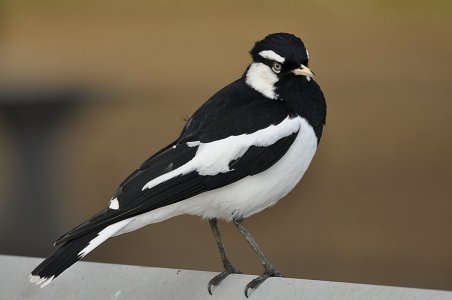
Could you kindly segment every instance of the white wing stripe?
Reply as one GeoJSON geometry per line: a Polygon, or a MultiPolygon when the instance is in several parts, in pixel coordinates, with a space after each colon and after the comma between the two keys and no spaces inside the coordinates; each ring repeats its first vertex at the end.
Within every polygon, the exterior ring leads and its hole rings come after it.
{"type": "Polygon", "coordinates": [[[126,219],[113,224],[108,226],[104,229],[98,233],[98,234],[95,238],[91,240],[87,246],[78,253],[79,257],[83,257],[93,250],[98,246],[125,226],[133,220],[130,219],[126,219]]]}
{"type": "Polygon", "coordinates": [[[257,131],[251,134],[244,134],[236,136],[231,136],[224,139],[207,143],[196,142],[189,142],[190,146],[194,144],[199,144],[199,147],[194,158],[185,164],[174,170],[158,177],[150,181],[143,186],[142,190],[149,189],[157,185],[177,176],[186,174],[190,172],[195,171],[204,176],[209,175],[213,176],[219,173],[223,173],[231,171],[228,166],[230,162],[240,157],[252,146],[257,146],[264,147],[272,145],[282,138],[286,137],[296,132],[300,129],[300,117],[290,118],[289,116],[277,125],[271,125],[268,127],[257,131]]]}

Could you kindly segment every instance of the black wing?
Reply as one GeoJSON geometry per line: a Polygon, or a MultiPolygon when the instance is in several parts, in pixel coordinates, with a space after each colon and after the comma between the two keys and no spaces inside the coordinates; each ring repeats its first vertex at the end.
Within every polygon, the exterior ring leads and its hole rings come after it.
{"type": "Polygon", "coordinates": [[[225,186],[243,178],[265,171],[282,157],[290,147],[295,139],[298,132],[293,133],[280,139],[270,146],[250,146],[241,157],[229,163],[229,172],[212,175],[201,175],[194,171],[171,178],[149,189],[142,189],[147,183],[186,164],[195,157],[199,146],[188,146],[187,141],[196,141],[209,142],[230,136],[253,132],[281,122],[291,114],[280,102],[265,99],[260,96],[244,98],[229,93],[224,90],[215,95],[198,110],[188,122],[178,140],[164,148],[144,162],[141,167],[126,178],[120,186],[113,197],[119,200],[119,209],[105,209],[69,232],[56,241],[57,245],[125,219],[168,205],[181,201],[207,191],[225,186]]]}

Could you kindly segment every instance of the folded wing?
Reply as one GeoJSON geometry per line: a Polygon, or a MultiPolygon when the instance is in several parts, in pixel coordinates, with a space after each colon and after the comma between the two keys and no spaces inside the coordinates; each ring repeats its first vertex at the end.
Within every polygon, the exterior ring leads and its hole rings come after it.
{"type": "Polygon", "coordinates": [[[55,244],[60,244],[115,223],[189,198],[204,192],[225,186],[246,177],[265,171],[280,159],[288,150],[297,136],[299,128],[299,123],[297,119],[287,117],[283,122],[268,127],[251,134],[246,134],[208,143],[201,143],[197,141],[181,143],[175,142],[147,160],[143,165],[124,180],[113,197],[118,205],[106,208],[88,220],[61,237],[55,244]]]}

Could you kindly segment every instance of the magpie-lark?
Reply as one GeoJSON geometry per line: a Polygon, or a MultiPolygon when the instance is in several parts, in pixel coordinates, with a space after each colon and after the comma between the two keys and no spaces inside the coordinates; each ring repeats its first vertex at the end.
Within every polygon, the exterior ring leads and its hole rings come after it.
{"type": "Polygon", "coordinates": [[[220,90],[199,108],[187,122],[180,135],[174,142],[153,155],[122,182],[106,208],[58,239],[55,243],[59,248],[32,271],[31,281],[42,287],[47,285],[69,267],[109,238],[138,229],[146,225],[162,221],[181,214],[195,215],[208,219],[221,255],[224,271],[212,279],[208,285],[208,291],[212,294],[212,286],[218,286],[230,273],[240,273],[228,259],[218,227],[217,218],[234,222],[260,260],[264,268],[264,273],[249,283],[244,290],[247,297],[250,289],[255,289],[269,277],[282,276],[263,254],[243,223],[246,218],[271,206],[291,191],[300,180],[308,167],[316,151],[326,119],[326,103],[321,89],[313,79],[314,73],[308,68],[309,54],[301,39],[289,33],[274,33],[255,43],[251,51],[252,61],[241,78],[220,90]]]}

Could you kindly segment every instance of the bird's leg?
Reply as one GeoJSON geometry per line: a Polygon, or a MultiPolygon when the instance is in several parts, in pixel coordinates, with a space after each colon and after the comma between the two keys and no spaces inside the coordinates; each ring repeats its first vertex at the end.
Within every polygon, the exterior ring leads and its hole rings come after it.
{"type": "Polygon", "coordinates": [[[225,249],[218,226],[218,222],[216,218],[211,218],[213,219],[209,219],[209,223],[216,241],[221,257],[224,268],[224,271],[211,279],[208,285],[208,291],[212,296],[212,286],[218,286],[228,275],[233,274],[241,274],[241,272],[236,269],[232,264],[228,258],[225,249]]]}
{"type": "Polygon", "coordinates": [[[243,222],[245,220],[242,218],[237,218],[233,220],[237,227],[250,245],[255,253],[259,258],[264,268],[264,273],[247,284],[245,288],[245,295],[248,299],[248,293],[250,289],[255,289],[269,277],[284,277],[270,262],[264,255],[246,227],[243,222]]]}

